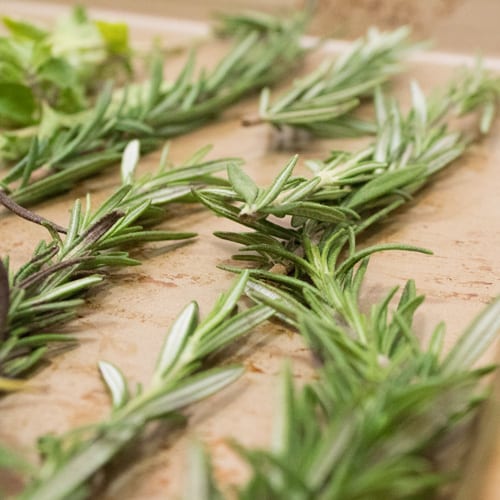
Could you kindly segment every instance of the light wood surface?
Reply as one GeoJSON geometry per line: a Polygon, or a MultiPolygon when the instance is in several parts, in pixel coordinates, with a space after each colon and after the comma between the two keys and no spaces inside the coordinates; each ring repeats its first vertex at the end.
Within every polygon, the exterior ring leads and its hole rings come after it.
{"type": "MultiPolygon", "coordinates": [[[[164,229],[198,231],[199,239],[184,246],[150,246],[138,253],[145,263],[140,267],[121,272],[92,296],[80,316],[68,329],[82,341],[78,348],[58,356],[32,379],[34,390],[0,399],[0,441],[35,461],[34,446],[37,437],[48,432],[62,432],[75,426],[87,424],[107,414],[108,398],[97,373],[96,362],[102,359],[118,364],[132,381],[147,382],[168,325],[188,300],[196,299],[204,312],[210,308],[217,294],[226,289],[232,277],[215,266],[228,260],[237,247],[212,237],[213,230],[229,230],[233,225],[196,208],[174,207],[164,229]]],[[[438,321],[445,320],[448,326],[447,345],[451,345],[467,324],[500,290],[500,243],[498,195],[500,191],[500,125],[497,120],[492,133],[449,169],[363,243],[400,242],[432,248],[434,256],[395,252],[374,256],[364,293],[367,304],[389,288],[412,277],[428,299],[416,322],[424,340],[438,321]]],[[[297,380],[307,380],[313,372],[311,357],[298,336],[275,323],[262,326],[229,353],[229,360],[241,363],[248,369],[242,379],[224,391],[190,409],[187,427],[176,432],[159,434],[143,442],[142,448],[100,498],[125,500],[179,498],[186,472],[186,449],[193,436],[206,443],[214,459],[217,477],[225,485],[241,482],[246,476],[245,468],[228,447],[226,438],[235,438],[245,445],[268,446],[277,402],[276,393],[277,376],[285,358],[291,358],[297,380]]],[[[293,152],[275,149],[276,139],[269,127],[241,128],[239,122],[241,115],[256,108],[256,98],[251,98],[224,114],[216,123],[172,142],[172,159],[182,160],[207,143],[215,144],[211,157],[240,156],[246,160],[248,172],[261,183],[269,182],[293,152]]],[[[44,230],[0,212],[0,255],[10,254],[14,267],[27,259],[40,238],[44,238],[44,230]]],[[[37,207],[42,215],[64,225],[73,200],[90,190],[95,206],[118,184],[118,171],[114,170],[83,183],[72,192],[37,207]]],[[[404,102],[408,100],[408,81],[416,77],[426,90],[445,82],[455,67],[423,61],[410,65],[408,74],[396,79],[394,89],[404,102]]],[[[301,148],[301,159],[324,157],[330,149],[357,148],[358,141],[312,141],[301,148]]],[[[200,60],[209,65],[225,49],[216,41],[203,48],[200,60]]],[[[142,44],[154,31],[139,26],[134,29],[134,40],[142,44]]],[[[154,170],[160,155],[153,154],[142,160],[141,171],[154,170]]],[[[1,2],[0,8],[14,15],[23,3],[1,2]]],[[[161,32],[167,41],[177,43],[180,36],[167,28],[161,32]]],[[[170,75],[174,74],[182,56],[176,56],[166,65],[170,75]]],[[[493,483],[495,474],[491,471],[481,484],[493,483]]],[[[492,486],[490,496],[481,498],[497,499],[499,490],[492,486]]],[[[315,65],[321,56],[313,56],[307,64],[315,65]]]]}
{"type": "MultiPolygon", "coordinates": [[[[500,16],[500,2],[496,0],[427,0],[423,1],[407,0],[236,0],[192,0],[181,2],[177,0],[149,0],[141,2],[134,0],[85,0],[78,2],[71,0],[52,0],[60,5],[69,5],[77,3],[90,6],[136,13],[201,20],[207,20],[216,12],[227,11],[234,12],[242,9],[257,9],[283,15],[291,9],[314,3],[316,6],[311,25],[311,32],[318,35],[334,36],[351,39],[360,36],[371,26],[389,29],[405,24],[410,26],[417,37],[429,39],[441,50],[460,52],[471,54],[499,55],[500,33],[498,27],[500,16]]],[[[29,3],[46,4],[43,0],[30,1],[29,3]]],[[[18,0],[19,4],[26,0],[18,0]]]]}

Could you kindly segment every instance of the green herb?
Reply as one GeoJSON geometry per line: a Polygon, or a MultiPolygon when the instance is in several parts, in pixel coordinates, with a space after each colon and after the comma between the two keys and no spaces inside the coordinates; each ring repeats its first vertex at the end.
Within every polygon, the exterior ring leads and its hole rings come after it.
{"type": "MultiPolygon", "coordinates": [[[[440,486],[453,478],[437,468],[432,455],[474,410],[481,398],[478,382],[491,368],[476,370],[472,366],[499,334],[500,298],[481,314],[446,357],[442,356],[443,325],[437,326],[428,347],[422,347],[413,326],[413,316],[423,301],[412,281],[408,282],[393,313],[391,306],[397,287],[366,313],[358,297],[371,254],[389,250],[426,251],[420,248],[391,244],[357,249],[360,234],[403,203],[434,174],[462,154],[472,138],[447,130],[447,115],[453,108],[462,113],[494,106],[498,93],[498,81],[484,74],[479,80],[468,72],[444,92],[427,100],[416,84],[412,85],[413,107],[404,118],[395,102],[378,93],[376,101],[379,132],[375,143],[357,154],[335,153],[328,162],[312,162],[312,179],[291,177],[296,159],[292,159],[268,189],[258,188],[239,167],[229,167],[229,185],[199,191],[198,197],[217,214],[252,228],[253,232],[216,233],[221,237],[242,245],[242,252],[234,258],[253,264],[246,293],[255,303],[271,307],[278,317],[301,332],[320,363],[317,381],[295,390],[289,370],[284,373],[282,414],[271,451],[237,448],[250,465],[252,478],[238,493],[238,498],[277,498],[373,499],[434,498],[440,486]],[[280,225],[268,217],[289,217],[290,224],[280,225]]],[[[192,483],[212,484],[208,460],[198,461],[192,483]]],[[[216,486],[206,489],[204,498],[219,498],[216,486]]],[[[239,273],[240,268],[223,266],[239,273]]]]}
{"type": "Polygon", "coordinates": [[[0,126],[11,128],[27,126],[42,122],[45,114],[50,112],[73,113],[85,109],[89,104],[89,97],[108,75],[127,76],[130,71],[129,60],[128,32],[126,25],[91,21],[82,7],[75,7],[68,18],[61,18],[50,32],[33,25],[4,16],[3,22],[9,36],[0,37],[1,70],[0,75],[0,126]]]}
{"type": "Polygon", "coordinates": [[[482,111],[481,130],[486,132],[484,116],[492,116],[500,90],[500,80],[475,70],[465,72],[444,91],[426,99],[415,81],[411,84],[413,106],[406,116],[402,114],[396,100],[385,97],[379,89],[375,98],[378,131],[376,142],[354,153],[335,151],[327,161],[306,161],[313,174],[308,178],[292,176],[297,158],[292,158],[268,188],[258,187],[239,166],[233,165],[228,169],[229,187],[206,188],[198,193],[200,200],[219,215],[235,220],[255,230],[243,238],[239,233],[227,233],[218,235],[247,245],[252,254],[257,251],[262,262],[294,260],[289,254],[285,260],[283,252],[294,253],[303,233],[313,240],[322,238],[323,231],[328,236],[332,225],[349,226],[355,233],[359,233],[380,218],[404,203],[434,175],[462,155],[474,137],[448,128],[450,113],[472,113],[478,109],[482,111]],[[290,228],[272,221],[269,217],[290,218],[290,228]],[[271,251],[268,246],[277,247],[271,251]]]}
{"type": "MultiPolygon", "coordinates": [[[[79,200],[74,204],[65,236],[60,236],[52,223],[42,220],[50,235],[50,240],[40,242],[31,259],[15,272],[11,271],[6,257],[0,265],[0,375],[19,376],[37,364],[45,356],[49,343],[73,340],[67,336],[56,332],[59,326],[73,318],[85,292],[103,282],[111,269],[141,264],[138,260],[130,257],[128,249],[146,242],[184,239],[194,237],[194,233],[177,233],[148,229],[153,225],[165,219],[168,214],[163,207],[169,203],[191,199],[191,189],[209,183],[216,184],[222,182],[211,175],[239,160],[227,159],[204,162],[203,157],[208,151],[207,147],[199,152],[182,167],[166,169],[166,153],[163,158],[163,164],[158,172],[137,181],[132,180],[138,159],[139,143],[133,140],[126,149],[122,162],[123,186],[114,193],[95,211],[91,210],[89,196],[84,210],[79,200]]],[[[0,384],[0,388],[7,388],[7,384],[0,384]]]]}
{"type": "Polygon", "coordinates": [[[220,492],[214,479],[212,466],[210,458],[200,443],[196,442],[190,446],[189,453],[189,475],[186,484],[186,489],[184,497],[187,500],[197,499],[200,500],[221,500],[224,498],[220,492]]]}
{"type": "Polygon", "coordinates": [[[5,481],[11,476],[14,478],[20,477],[24,474],[30,474],[34,473],[34,468],[16,453],[10,449],[0,444],[0,469],[2,472],[3,483],[0,487],[0,494],[3,498],[7,498],[6,492],[4,491],[5,487],[8,483],[5,481]]]}
{"type": "Polygon", "coordinates": [[[351,111],[358,107],[363,97],[372,95],[375,88],[402,70],[400,60],[415,48],[408,43],[408,28],[400,28],[392,32],[380,32],[372,28],[365,37],[356,41],[352,49],[334,61],[327,60],[316,70],[304,78],[297,81],[273,103],[270,102],[270,92],[268,88],[262,91],[258,117],[250,117],[243,122],[248,125],[263,122],[270,123],[280,128],[286,125],[304,129],[315,135],[324,137],[362,135],[377,131],[373,125],[352,116],[351,111]]]}
{"type": "MultiPolygon", "coordinates": [[[[457,478],[451,471],[440,470],[435,459],[436,452],[446,447],[447,440],[470,420],[485,394],[478,383],[492,368],[473,369],[473,365],[497,337],[500,327],[500,298],[485,309],[459,339],[454,348],[444,357],[442,351],[444,324],[438,324],[427,346],[422,346],[412,324],[423,297],[416,294],[414,282],[408,281],[395,310],[391,311],[390,304],[398,288],[393,289],[366,313],[362,312],[358,294],[368,262],[365,258],[358,266],[350,266],[342,272],[335,265],[322,284],[309,287],[301,280],[296,280],[297,289],[302,288],[303,307],[296,309],[296,300],[282,291],[272,299],[274,291],[269,287],[266,303],[281,313],[286,309],[293,312],[293,321],[321,363],[316,380],[299,389],[294,387],[290,368],[283,372],[280,412],[271,450],[254,450],[235,445],[251,467],[251,480],[239,491],[238,498],[301,499],[392,499],[437,498],[441,486],[457,478]]],[[[207,483],[211,477],[209,465],[206,461],[194,469],[191,483],[207,483]]],[[[202,499],[220,498],[213,487],[202,499]]],[[[262,282],[255,287],[267,287],[262,282]]]]}
{"type": "Polygon", "coordinates": [[[285,16],[278,16],[258,11],[247,10],[234,14],[221,13],[217,15],[217,22],[215,26],[215,31],[218,36],[223,37],[245,37],[249,32],[257,31],[262,33],[285,32],[292,30],[299,29],[304,30],[311,18],[313,11],[310,5],[305,5],[303,9],[294,12],[290,12],[285,16]]]}
{"type": "Polygon", "coordinates": [[[20,498],[38,500],[52,500],[78,497],[87,499],[91,494],[92,478],[100,471],[134,438],[139,436],[149,422],[173,419],[178,411],[191,404],[216,392],[238,378],[242,372],[241,368],[232,366],[214,369],[206,368],[203,364],[207,358],[242,336],[252,328],[269,317],[273,312],[265,306],[257,306],[235,313],[235,308],[246,283],[247,275],[243,274],[225,294],[221,295],[211,312],[200,322],[198,315],[198,306],[194,301],[186,306],[172,326],[161,351],[149,386],[132,391],[127,381],[119,369],[110,363],[100,362],[99,369],[112,398],[113,410],[108,419],[70,432],[60,437],[46,436],[40,440],[39,447],[44,459],[43,465],[20,498]]]}
{"type": "Polygon", "coordinates": [[[101,93],[92,109],[73,116],[60,116],[51,109],[39,128],[5,135],[0,148],[6,158],[17,158],[19,149],[24,155],[9,171],[0,182],[0,187],[21,205],[35,203],[69,188],[80,179],[91,176],[118,161],[124,148],[131,138],[139,138],[144,152],[158,147],[165,138],[181,134],[198,127],[217,116],[220,112],[243,96],[275,81],[289,71],[304,51],[298,45],[303,23],[291,23],[280,22],[275,30],[253,30],[237,38],[234,46],[211,71],[203,70],[195,77],[195,58],[192,52],[176,81],[168,85],[163,79],[163,64],[159,56],[153,60],[150,79],[147,83],[113,92],[109,86],[101,93]]]}

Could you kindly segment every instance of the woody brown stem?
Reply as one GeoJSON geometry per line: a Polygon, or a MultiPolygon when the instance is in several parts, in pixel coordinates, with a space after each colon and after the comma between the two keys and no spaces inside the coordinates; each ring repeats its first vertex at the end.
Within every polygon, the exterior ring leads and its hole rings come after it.
{"type": "Polygon", "coordinates": [[[258,125],[264,123],[263,119],[257,114],[251,114],[253,115],[248,115],[243,117],[242,120],[242,125],[247,127],[248,126],[253,126],[258,125]]]}
{"type": "Polygon", "coordinates": [[[51,226],[55,230],[60,233],[67,234],[67,229],[25,208],[18,204],[13,200],[0,188],[0,203],[13,213],[24,219],[42,226],[47,225],[51,226]]]}

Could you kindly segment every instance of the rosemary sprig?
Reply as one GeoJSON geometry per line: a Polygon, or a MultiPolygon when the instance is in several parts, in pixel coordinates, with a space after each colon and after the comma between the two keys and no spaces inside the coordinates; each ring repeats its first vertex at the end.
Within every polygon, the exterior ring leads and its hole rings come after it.
{"type": "Polygon", "coordinates": [[[37,202],[71,187],[76,181],[89,176],[118,161],[124,148],[131,138],[140,138],[143,151],[154,149],[166,138],[184,133],[203,124],[212,119],[228,106],[247,94],[275,81],[295,64],[303,52],[299,45],[299,37],[303,27],[303,22],[282,22],[267,30],[256,29],[237,36],[234,46],[211,71],[204,70],[195,78],[195,56],[191,54],[175,82],[169,85],[163,81],[163,64],[159,57],[155,58],[149,82],[138,87],[112,92],[108,86],[98,98],[94,108],[70,120],[49,115],[47,125],[33,136],[6,136],[3,149],[10,157],[12,148],[23,150],[18,141],[29,144],[28,151],[9,171],[0,182],[0,188],[22,205],[37,202]],[[45,175],[41,179],[34,175],[42,169],[45,175]]]}
{"type": "MultiPolygon", "coordinates": [[[[395,311],[390,312],[390,303],[397,290],[392,290],[367,313],[362,313],[358,293],[368,261],[364,262],[340,277],[334,273],[326,277],[322,289],[303,289],[307,310],[294,315],[299,330],[321,361],[317,380],[300,389],[294,388],[290,371],[284,370],[280,415],[271,450],[251,450],[237,447],[252,468],[252,478],[237,497],[244,499],[258,498],[383,499],[435,498],[440,486],[457,478],[448,471],[440,471],[434,459],[436,451],[444,446],[447,438],[468,420],[485,394],[477,383],[492,367],[474,369],[473,365],[497,337],[500,326],[500,299],[494,302],[481,313],[446,356],[442,352],[444,325],[438,324],[427,347],[422,346],[412,324],[415,313],[424,299],[416,294],[414,282],[407,282],[395,311]],[[335,305],[321,293],[328,289],[335,299],[335,305]]],[[[282,292],[276,300],[276,310],[283,311],[286,294],[282,292]]],[[[291,310],[297,306],[291,296],[286,308],[291,310]]]]}
{"type": "Polygon", "coordinates": [[[184,239],[194,237],[195,233],[177,233],[148,229],[164,219],[168,216],[164,208],[169,203],[191,199],[191,190],[197,186],[222,182],[211,175],[239,160],[227,159],[204,162],[202,157],[209,151],[206,147],[180,167],[169,169],[165,167],[167,158],[165,153],[159,172],[136,181],[132,180],[138,159],[139,147],[138,141],[132,141],[126,150],[123,158],[122,171],[124,184],[96,210],[92,212],[88,196],[85,210],[78,199],[73,206],[66,234],[61,237],[50,223],[43,222],[50,234],[50,241],[42,241],[35,250],[32,258],[15,272],[11,270],[6,257],[0,265],[0,375],[19,376],[34,366],[46,355],[48,343],[72,340],[57,332],[57,327],[73,318],[87,291],[103,282],[111,269],[140,264],[138,260],[130,257],[128,249],[146,242],[184,239]]]}
{"type": "Polygon", "coordinates": [[[39,447],[44,459],[43,465],[20,498],[38,500],[52,500],[70,498],[88,498],[91,494],[92,478],[100,471],[134,438],[139,436],[149,422],[174,418],[179,410],[216,392],[238,378],[242,372],[241,368],[232,366],[221,368],[207,368],[202,365],[209,357],[242,336],[252,328],[272,315],[272,310],[264,306],[257,306],[235,313],[237,302],[245,287],[248,275],[242,274],[227,292],[220,296],[212,310],[203,321],[199,321],[198,306],[194,301],[185,307],[171,327],[159,356],[150,385],[132,392],[127,381],[119,369],[110,363],[100,362],[99,369],[113,401],[113,411],[107,419],[80,429],[73,430],[60,437],[46,436],[40,440],[39,447]]]}
{"type": "MultiPolygon", "coordinates": [[[[473,324],[443,360],[441,346],[444,333],[443,324],[437,327],[428,348],[422,347],[412,325],[414,315],[424,298],[416,294],[414,282],[407,283],[395,312],[391,313],[390,304],[398,289],[394,289],[368,313],[362,312],[359,296],[370,254],[391,249],[424,250],[400,245],[380,245],[359,250],[355,247],[360,233],[399,206],[438,171],[462,154],[471,139],[446,129],[447,113],[453,109],[469,112],[480,107],[487,116],[498,97],[498,81],[484,74],[479,80],[469,73],[445,92],[426,100],[416,84],[412,85],[413,107],[404,119],[395,103],[378,94],[376,101],[379,132],[375,143],[357,154],[335,153],[327,163],[313,162],[313,179],[293,178],[294,158],[268,189],[258,188],[240,168],[229,168],[230,186],[202,190],[198,197],[216,213],[254,229],[248,233],[217,233],[221,237],[241,244],[243,252],[234,258],[253,263],[247,293],[254,301],[275,309],[276,315],[299,330],[320,360],[319,379],[300,390],[294,389],[289,372],[284,374],[282,417],[272,451],[249,450],[238,447],[252,469],[252,479],[239,493],[239,498],[279,498],[372,499],[430,498],[450,477],[434,468],[431,452],[472,412],[478,401],[478,381],[490,369],[474,370],[472,365],[497,336],[500,325],[500,300],[495,301],[473,324]],[[289,226],[270,221],[270,215],[291,218],[289,226]]],[[[198,480],[210,484],[210,471],[207,462],[198,462],[198,480]]],[[[209,488],[204,498],[219,498],[216,487],[209,488]]]]}
{"type": "Polygon", "coordinates": [[[413,48],[408,41],[409,30],[403,27],[391,32],[380,32],[375,29],[369,30],[366,36],[356,41],[353,48],[334,61],[326,60],[313,72],[302,79],[297,81],[273,103],[270,102],[270,92],[267,88],[262,91],[258,117],[250,117],[244,120],[244,124],[251,125],[255,123],[266,122],[280,128],[286,125],[307,130],[314,135],[325,137],[362,135],[375,132],[376,128],[371,124],[352,116],[351,111],[358,107],[363,97],[373,94],[375,88],[388,80],[392,76],[401,71],[401,61],[413,48]]]}
{"type": "MultiPolygon", "coordinates": [[[[289,243],[288,250],[294,251],[295,240],[304,232],[317,239],[334,224],[350,226],[358,234],[381,217],[408,201],[415,192],[430,181],[434,175],[463,154],[473,137],[447,127],[450,112],[471,113],[479,109],[482,113],[480,130],[487,133],[500,91],[500,81],[485,72],[466,71],[444,91],[426,98],[416,83],[411,83],[413,107],[404,117],[397,103],[377,91],[376,100],[378,132],[375,142],[355,153],[333,151],[328,161],[306,161],[313,174],[310,178],[292,176],[297,157],[293,157],[268,188],[258,187],[239,166],[231,166],[228,172],[230,187],[208,188],[197,193],[200,200],[218,214],[236,221],[257,231],[243,238],[239,233],[225,233],[218,235],[252,247],[247,250],[258,252],[267,263],[268,248],[257,249],[260,244],[275,245],[283,251],[281,240],[289,243]],[[269,217],[290,218],[290,227],[272,222],[269,217]],[[227,201],[234,201],[238,206],[230,206],[227,201]]],[[[273,256],[280,260],[276,251],[273,256]]]]}

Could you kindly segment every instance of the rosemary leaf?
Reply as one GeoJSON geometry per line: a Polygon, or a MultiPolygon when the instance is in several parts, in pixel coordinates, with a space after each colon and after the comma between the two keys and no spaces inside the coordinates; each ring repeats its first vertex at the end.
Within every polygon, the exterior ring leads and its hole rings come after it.
{"type": "MultiPolygon", "coordinates": [[[[436,173],[465,151],[472,138],[448,129],[448,117],[451,112],[468,113],[496,104],[500,88],[497,79],[484,72],[465,72],[444,91],[426,98],[416,84],[412,84],[413,108],[404,117],[395,101],[376,91],[378,133],[375,143],[355,153],[334,152],[326,162],[310,162],[313,178],[294,177],[286,168],[268,188],[258,188],[260,193],[271,193],[265,204],[249,203],[238,190],[203,188],[198,198],[216,213],[252,229],[244,233],[217,233],[219,237],[241,244],[241,259],[259,266],[251,271],[246,293],[256,303],[274,309],[276,317],[297,328],[316,356],[319,366],[317,378],[299,389],[293,385],[290,369],[284,370],[281,409],[272,450],[252,450],[235,444],[235,448],[249,464],[251,479],[234,494],[239,499],[268,498],[373,499],[438,498],[441,486],[457,477],[437,468],[432,455],[445,444],[448,437],[471,418],[483,395],[480,380],[491,368],[474,369],[474,364],[498,336],[498,298],[472,323],[446,357],[442,353],[444,326],[438,324],[428,347],[422,346],[412,321],[423,300],[409,280],[395,309],[392,305],[396,287],[367,312],[359,297],[369,258],[375,252],[393,249],[424,251],[400,245],[382,245],[356,250],[362,232],[403,204],[436,173]],[[268,213],[287,217],[294,230],[285,235],[267,224],[268,213]],[[325,207],[346,210],[344,220],[324,220],[320,215],[325,207]],[[292,210],[298,202],[315,204],[317,212],[298,214],[292,210]]],[[[213,482],[208,459],[192,481],[213,482]]],[[[241,272],[240,268],[224,266],[234,272],[241,272]]],[[[217,498],[216,486],[209,493],[217,498]]]]}
{"type": "MultiPolygon", "coordinates": [[[[280,316],[289,316],[320,361],[317,377],[301,388],[295,387],[288,364],[283,371],[279,418],[276,423],[272,449],[255,451],[235,444],[235,448],[249,464],[251,479],[237,491],[236,497],[242,499],[265,498],[291,498],[360,499],[383,498],[396,500],[419,497],[438,498],[441,486],[456,479],[456,475],[439,469],[433,457],[437,450],[446,446],[446,440],[471,417],[483,395],[480,380],[490,369],[476,370],[473,365],[498,336],[498,299],[484,310],[460,338],[456,346],[448,356],[443,358],[438,337],[442,337],[443,325],[438,326],[428,347],[422,346],[412,324],[415,313],[424,300],[416,294],[414,282],[408,282],[394,311],[390,305],[396,288],[364,314],[358,298],[359,286],[363,279],[356,275],[345,278],[333,273],[314,283],[315,293],[302,293],[303,305],[283,308],[283,300],[296,301],[284,290],[277,291],[263,281],[255,283],[267,296],[266,304],[280,316]],[[483,339],[462,364],[458,359],[466,346],[477,341],[483,339]]],[[[197,459],[191,470],[191,483],[196,484],[212,484],[207,498],[219,498],[209,461],[206,457],[202,465],[197,459]]],[[[366,260],[358,270],[366,268],[366,260]]]]}

